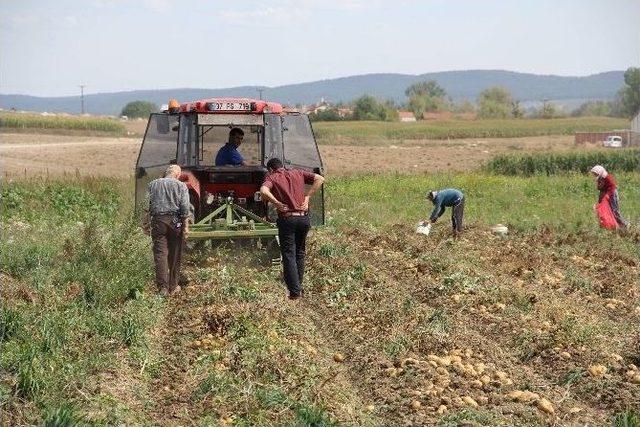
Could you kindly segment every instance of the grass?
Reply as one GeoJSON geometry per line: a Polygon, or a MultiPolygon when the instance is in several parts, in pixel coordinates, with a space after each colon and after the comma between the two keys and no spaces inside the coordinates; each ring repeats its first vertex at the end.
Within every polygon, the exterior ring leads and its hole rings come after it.
{"type": "Polygon", "coordinates": [[[513,155],[500,155],[493,158],[485,165],[485,170],[496,174],[528,176],[539,174],[551,175],[561,173],[573,172],[586,173],[596,164],[604,165],[608,171],[623,171],[627,172],[640,171],[640,149],[621,149],[619,150],[602,150],[586,152],[576,152],[552,154],[531,154],[519,156],[513,155]]]}
{"type": "Polygon", "coordinates": [[[632,410],[621,412],[615,415],[616,416],[612,419],[611,426],[614,427],[640,427],[640,417],[637,413],[632,410]]]}
{"type": "Polygon", "coordinates": [[[381,145],[390,141],[432,139],[485,138],[510,138],[532,136],[557,135],[571,135],[578,131],[585,132],[608,131],[614,129],[628,128],[628,122],[624,119],[601,117],[580,117],[578,118],[479,120],[471,121],[459,120],[430,122],[426,121],[411,123],[387,122],[318,122],[313,124],[314,132],[320,144],[329,145],[381,145]]]}
{"type": "Polygon", "coordinates": [[[34,130],[37,131],[69,131],[96,132],[114,134],[125,134],[125,127],[120,123],[114,119],[94,117],[62,116],[45,116],[37,114],[1,112],[0,115],[0,129],[16,131],[34,130]]]}
{"type": "MultiPolygon", "coordinates": [[[[586,175],[572,174],[548,176],[517,177],[474,173],[463,174],[413,175],[394,174],[384,175],[363,175],[358,177],[329,180],[326,192],[331,203],[327,215],[330,224],[355,226],[359,228],[376,227],[385,227],[395,223],[414,224],[430,215],[433,205],[424,200],[427,190],[452,187],[461,189],[466,194],[465,221],[486,226],[501,223],[516,231],[532,231],[547,227],[568,231],[593,230],[597,223],[591,207],[597,200],[597,192],[593,179],[586,175]]],[[[621,173],[616,175],[618,181],[622,212],[635,224],[640,220],[640,175],[636,173],[621,173]]],[[[439,221],[441,229],[449,228],[450,220],[448,211],[439,221]]]]}
{"type": "Polygon", "coordinates": [[[149,294],[142,295],[138,291],[145,288],[151,277],[151,266],[146,242],[127,213],[129,203],[122,199],[120,182],[89,180],[82,182],[35,182],[3,186],[2,239],[0,243],[0,269],[3,279],[2,302],[0,306],[0,348],[1,383],[4,389],[11,391],[0,398],[2,412],[12,414],[12,422],[37,423],[40,418],[45,425],[75,425],[69,421],[77,418],[68,404],[90,405],[81,396],[94,393],[91,379],[95,373],[113,366],[121,352],[126,355],[122,363],[140,366],[142,354],[146,352],[147,336],[154,321],[154,314],[162,309],[162,301],[149,294]]]}

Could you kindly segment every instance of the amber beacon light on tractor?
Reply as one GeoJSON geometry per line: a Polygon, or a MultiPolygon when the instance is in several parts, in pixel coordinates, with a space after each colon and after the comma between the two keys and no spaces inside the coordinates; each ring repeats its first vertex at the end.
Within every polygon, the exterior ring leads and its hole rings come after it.
{"type": "MultiPolygon", "coordinates": [[[[266,164],[270,158],[279,158],[287,168],[295,167],[323,175],[323,165],[308,116],[295,112],[287,112],[279,103],[243,98],[215,98],[183,103],[171,99],[166,112],[151,114],[136,164],[135,202],[138,210],[144,209],[147,186],[150,181],[162,176],[167,166],[174,163],[182,167],[183,173],[180,178],[188,187],[194,219],[188,238],[192,240],[257,238],[272,239],[277,236],[275,209],[261,199],[259,189],[267,173],[266,164]],[[230,129],[241,128],[244,137],[239,149],[247,164],[238,166],[216,166],[215,160],[218,152],[229,140],[230,129]]],[[[312,225],[324,225],[324,192],[318,190],[311,201],[309,213],[312,225]]]]}

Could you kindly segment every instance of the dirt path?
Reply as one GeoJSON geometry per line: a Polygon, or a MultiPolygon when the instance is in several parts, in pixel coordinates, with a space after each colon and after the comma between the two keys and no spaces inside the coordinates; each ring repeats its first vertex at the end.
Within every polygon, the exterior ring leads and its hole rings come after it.
{"type": "MultiPolygon", "coordinates": [[[[370,172],[388,172],[417,173],[451,171],[464,171],[477,168],[485,161],[498,153],[514,153],[567,150],[574,149],[572,136],[549,136],[543,137],[487,139],[392,141],[387,146],[352,146],[330,145],[320,147],[327,175],[336,176],[370,172]]],[[[141,138],[107,138],[29,134],[0,134],[0,153],[3,175],[8,178],[19,178],[42,175],[56,176],[66,174],[127,177],[132,175],[141,142],[141,138]]]]}
{"type": "MultiPolygon", "coordinates": [[[[340,350],[340,345],[314,308],[303,301],[296,304],[284,300],[284,290],[274,269],[272,279],[264,283],[258,300],[243,304],[237,298],[227,299],[224,280],[216,277],[203,281],[194,265],[190,265],[184,271],[191,281],[179,294],[169,299],[165,318],[154,337],[153,347],[161,364],[160,375],[144,388],[150,389],[146,415],[156,425],[200,425],[207,424],[232,425],[224,420],[229,417],[240,416],[248,422],[257,415],[259,425],[290,424],[293,416],[300,416],[299,404],[309,405],[313,402],[347,425],[363,425],[358,422],[369,418],[367,425],[378,425],[371,416],[362,414],[370,399],[361,393],[349,373],[349,363],[340,364],[333,361],[333,355],[340,350]],[[259,323],[251,327],[267,328],[259,341],[280,342],[261,351],[245,345],[248,338],[231,326],[237,322],[249,325],[247,315],[259,323]],[[250,389],[280,387],[292,399],[282,406],[272,409],[265,403],[256,402],[256,393],[250,389]],[[193,344],[197,339],[203,342],[210,338],[217,344],[212,348],[194,348],[193,344]],[[272,371],[279,380],[269,384],[262,370],[272,371]],[[305,349],[305,356],[291,361],[287,355],[296,353],[300,348],[305,349]],[[249,368],[255,356],[265,364],[265,368],[249,368]],[[283,321],[292,329],[286,333],[276,332],[283,321]],[[233,395],[237,382],[242,385],[242,393],[233,395]],[[226,383],[224,390],[208,391],[209,386],[212,390],[226,383]]],[[[214,266],[218,273],[224,268],[243,270],[242,277],[257,277],[263,275],[261,266],[254,265],[226,263],[217,260],[203,268],[214,266]]]]}
{"type": "Polygon", "coordinates": [[[186,388],[188,372],[194,360],[184,346],[186,337],[191,332],[190,328],[192,323],[187,317],[192,308],[184,295],[178,295],[169,301],[168,311],[163,323],[163,329],[158,332],[156,344],[162,366],[162,373],[151,385],[150,389],[153,390],[149,417],[159,425],[187,424],[190,419],[190,410],[189,397],[192,391],[186,388]]]}

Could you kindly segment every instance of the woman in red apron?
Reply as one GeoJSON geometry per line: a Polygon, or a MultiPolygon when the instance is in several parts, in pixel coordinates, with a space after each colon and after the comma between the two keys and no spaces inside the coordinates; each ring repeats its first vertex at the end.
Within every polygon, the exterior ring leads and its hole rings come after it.
{"type": "Polygon", "coordinates": [[[625,228],[628,226],[628,222],[623,218],[620,212],[617,186],[614,177],[606,171],[604,167],[600,165],[596,165],[589,171],[596,179],[597,188],[600,192],[598,202],[594,207],[597,213],[601,227],[610,229],[625,228]]]}

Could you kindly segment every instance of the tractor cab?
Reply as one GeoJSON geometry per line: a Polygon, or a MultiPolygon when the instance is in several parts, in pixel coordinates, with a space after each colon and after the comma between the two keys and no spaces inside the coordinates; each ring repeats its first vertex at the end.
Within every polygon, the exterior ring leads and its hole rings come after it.
{"type": "MultiPolygon", "coordinates": [[[[270,158],[279,158],[287,168],[299,168],[323,175],[323,165],[308,116],[294,112],[286,112],[279,103],[243,98],[214,98],[180,104],[171,104],[167,112],[151,114],[136,164],[136,208],[145,209],[147,185],[150,181],[162,176],[168,165],[177,164],[184,170],[180,179],[188,186],[194,219],[188,239],[213,239],[269,237],[277,235],[275,210],[262,200],[259,191],[267,172],[266,164],[270,158]],[[239,146],[232,134],[243,133],[239,146]],[[239,157],[245,161],[238,165],[239,157]]],[[[311,201],[309,214],[312,225],[324,225],[324,195],[322,190],[315,193],[311,201]]]]}

